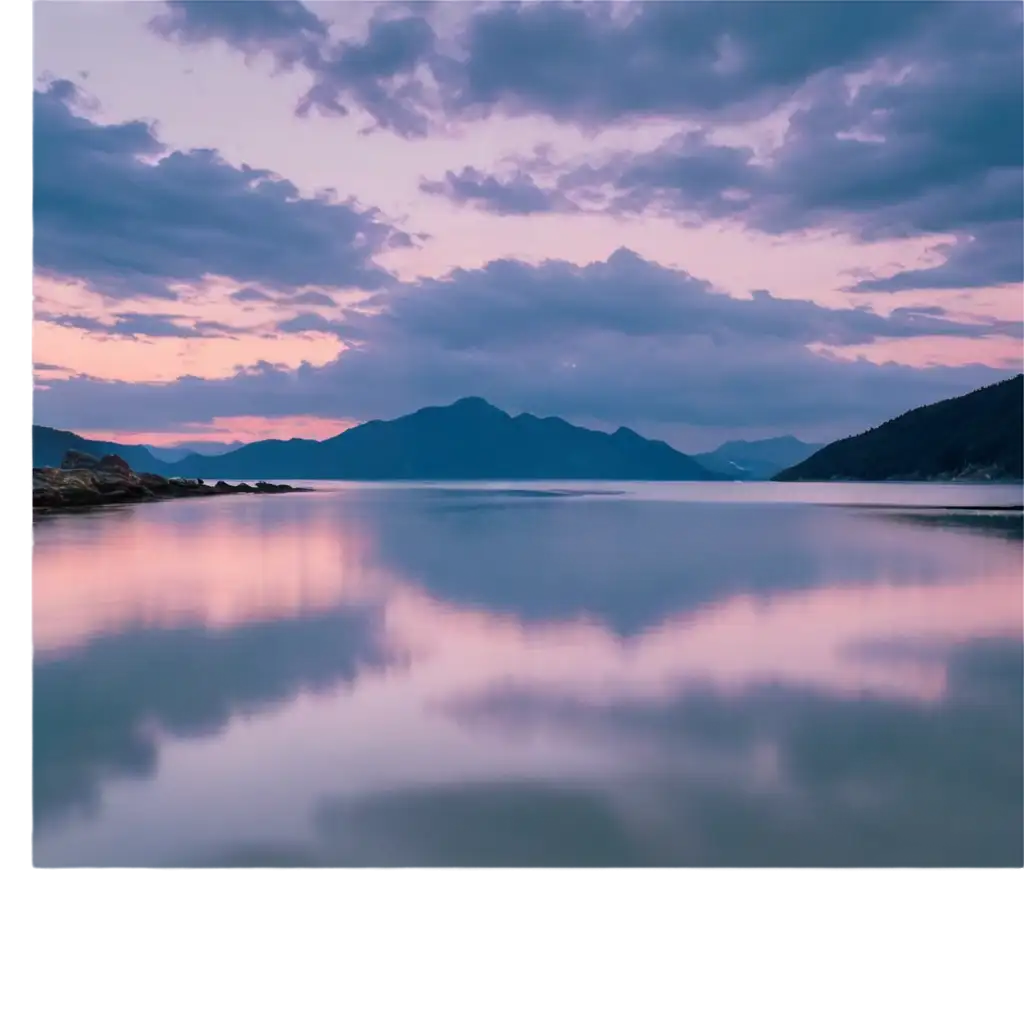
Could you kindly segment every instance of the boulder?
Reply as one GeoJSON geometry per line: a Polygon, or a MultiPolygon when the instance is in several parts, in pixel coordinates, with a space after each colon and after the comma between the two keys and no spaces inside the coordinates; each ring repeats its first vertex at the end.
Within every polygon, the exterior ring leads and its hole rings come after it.
{"type": "Polygon", "coordinates": [[[102,495],[97,485],[94,475],[85,470],[67,471],[57,486],[63,504],[75,506],[97,504],[102,500],[102,495]]]}
{"type": "Polygon", "coordinates": [[[60,468],[64,470],[93,469],[99,465],[100,459],[90,454],[78,451],[70,448],[65,454],[61,464],[60,468]]]}
{"type": "Polygon", "coordinates": [[[96,468],[100,471],[133,478],[137,475],[125,460],[116,454],[107,454],[98,461],[96,468]]]}

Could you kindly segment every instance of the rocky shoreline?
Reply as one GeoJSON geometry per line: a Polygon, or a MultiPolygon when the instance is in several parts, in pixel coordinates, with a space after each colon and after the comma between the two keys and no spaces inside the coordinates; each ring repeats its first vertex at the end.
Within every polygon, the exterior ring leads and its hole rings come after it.
{"type": "Polygon", "coordinates": [[[260,481],[255,484],[242,483],[234,485],[219,481],[211,485],[200,479],[166,477],[152,473],[136,473],[125,460],[116,455],[107,455],[101,458],[72,450],[67,452],[59,468],[44,467],[33,469],[33,511],[41,513],[75,511],[108,505],[136,503],[170,499],[244,493],[255,494],[293,493],[312,490],[260,481]]]}

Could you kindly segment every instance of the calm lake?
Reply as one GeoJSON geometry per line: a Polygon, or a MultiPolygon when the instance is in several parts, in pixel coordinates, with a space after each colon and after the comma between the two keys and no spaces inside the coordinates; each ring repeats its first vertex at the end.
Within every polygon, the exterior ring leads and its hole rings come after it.
{"type": "Polygon", "coordinates": [[[1022,544],[1020,515],[947,514],[909,506],[1021,505],[1021,487],[985,485],[545,484],[362,486],[316,482],[317,493],[196,499],[104,510],[38,522],[34,533],[34,852],[38,866],[753,866],[1022,865],[1022,544]]]}

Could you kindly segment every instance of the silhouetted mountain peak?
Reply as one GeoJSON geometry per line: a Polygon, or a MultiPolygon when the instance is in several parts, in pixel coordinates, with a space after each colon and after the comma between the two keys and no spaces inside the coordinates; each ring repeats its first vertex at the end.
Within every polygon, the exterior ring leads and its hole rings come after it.
{"type": "Polygon", "coordinates": [[[211,459],[185,459],[181,471],[200,477],[287,479],[439,480],[504,479],[633,479],[684,480],[716,478],[716,474],[662,442],[648,440],[625,428],[614,435],[575,426],[557,417],[540,418],[526,414],[513,417],[478,396],[468,396],[449,405],[427,407],[394,420],[366,422],[323,442],[279,442],[272,451],[264,444],[246,446],[229,455],[211,459]]]}
{"type": "Polygon", "coordinates": [[[455,411],[479,413],[481,412],[490,413],[498,413],[504,415],[503,411],[494,406],[479,396],[466,396],[455,401],[445,408],[455,411]]]}
{"type": "Polygon", "coordinates": [[[645,440],[641,436],[631,429],[621,425],[613,434],[614,437],[645,440]]]}

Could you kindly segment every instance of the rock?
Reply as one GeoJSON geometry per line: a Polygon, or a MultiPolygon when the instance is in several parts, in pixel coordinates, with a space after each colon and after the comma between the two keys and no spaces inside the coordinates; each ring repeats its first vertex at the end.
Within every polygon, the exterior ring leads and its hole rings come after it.
{"type": "Polygon", "coordinates": [[[68,472],[57,488],[65,504],[76,506],[100,503],[102,496],[94,477],[86,471],[78,470],[68,472]]]}
{"type": "Polygon", "coordinates": [[[95,473],[93,476],[93,482],[98,491],[104,494],[112,494],[121,491],[130,480],[119,473],[95,473]]]}
{"type": "Polygon", "coordinates": [[[286,485],[276,485],[261,481],[255,487],[248,484],[231,485],[221,480],[212,486],[200,480],[180,478],[167,478],[151,473],[136,474],[122,458],[113,455],[98,459],[75,452],[69,452],[64,461],[68,464],[59,469],[33,468],[33,507],[42,510],[73,509],[99,505],[149,501],[159,498],[176,498],[235,493],[278,493],[297,490],[286,485]]]}
{"type": "Polygon", "coordinates": [[[140,473],[139,479],[142,484],[155,494],[168,494],[172,489],[171,483],[167,478],[151,473],[140,473]]]}
{"type": "Polygon", "coordinates": [[[100,463],[100,459],[90,454],[78,451],[70,448],[65,454],[60,467],[62,470],[90,469],[94,468],[100,463]]]}
{"type": "Polygon", "coordinates": [[[127,462],[122,458],[115,454],[107,454],[98,461],[96,468],[101,471],[131,478],[137,477],[135,473],[127,462]]]}
{"type": "Polygon", "coordinates": [[[60,470],[48,469],[33,469],[33,507],[57,508],[62,502],[61,494],[54,482],[54,474],[59,474],[60,470]]]}

